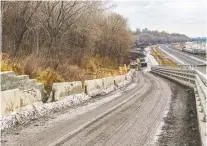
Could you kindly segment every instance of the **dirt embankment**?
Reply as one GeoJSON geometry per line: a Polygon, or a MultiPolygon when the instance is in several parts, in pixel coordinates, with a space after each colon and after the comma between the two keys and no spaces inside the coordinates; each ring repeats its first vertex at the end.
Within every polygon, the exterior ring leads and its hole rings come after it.
{"type": "Polygon", "coordinates": [[[164,125],[162,128],[163,131],[158,140],[158,145],[161,146],[200,146],[201,144],[199,136],[199,131],[197,118],[196,107],[195,98],[193,90],[190,89],[176,84],[171,82],[170,82],[173,95],[172,96],[169,113],[168,113],[167,117],[164,118],[164,125]]]}

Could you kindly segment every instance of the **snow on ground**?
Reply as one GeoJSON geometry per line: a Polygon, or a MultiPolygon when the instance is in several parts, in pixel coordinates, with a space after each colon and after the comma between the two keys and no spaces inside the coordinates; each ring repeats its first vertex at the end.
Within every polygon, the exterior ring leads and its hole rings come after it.
{"type": "Polygon", "coordinates": [[[149,72],[151,70],[151,66],[155,65],[159,65],[159,64],[156,59],[155,59],[153,55],[151,55],[151,51],[150,47],[146,47],[148,48],[145,48],[145,53],[146,51],[145,56],[146,54],[145,60],[147,60],[148,64],[146,69],[143,70],[144,74],[146,72],[149,72]]]}
{"type": "Polygon", "coordinates": [[[72,95],[67,97],[62,100],[50,103],[34,103],[33,105],[29,105],[25,107],[19,111],[16,111],[12,113],[9,115],[5,115],[1,116],[0,120],[1,126],[1,130],[7,129],[17,125],[27,123],[32,120],[39,119],[37,118],[42,117],[48,115],[52,113],[55,113],[63,110],[74,105],[78,105],[91,98],[91,97],[88,96],[84,94],[75,94],[77,95],[72,95]]]}
{"type": "Polygon", "coordinates": [[[145,54],[149,64],[152,65],[159,65],[159,64],[155,58],[153,58],[155,57],[151,55],[151,51],[150,47],[146,47],[148,48],[145,48],[146,54],[145,54]]]}
{"type": "MultiPolygon", "coordinates": [[[[77,95],[72,95],[64,98],[64,99],[55,102],[49,103],[44,103],[44,104],[39,102],[32,105],[29,105],[23,108],[19,111],[16,111],[8,115],[2,115],[0,118],[1,130],[10,129],[8,128],[14,127],[18,125],[29,123],[30,121],[38,119],[38,118],[65,110],[75,105],[80,105],[86,101],[88,101],[91,97],[85,94],[75,94],[77,95]]],[[[100,100],[94,103],[90,104],[90,108],[87,106],[88,107],[82,106],[78,112],[77,109],[71,109],[70,112],[71,116],[73,116],[86,112],[90,109],[91,110],[121,95],[124,91],[120,90],[119,89],[124,86],[130,83],[131,83],[132,79],[125,80],[118,85],[120,86],[116,87],[112,86],[106,89],[102,95],[104,95],[116,90],[118,91],[113,95],[100,100]]],[[[133,83],[126,88],[125,91],[134,88],[137,84],[133,83]]],[[[129,75],[133,76],[134,71],[130,71],[129,75]]]]}

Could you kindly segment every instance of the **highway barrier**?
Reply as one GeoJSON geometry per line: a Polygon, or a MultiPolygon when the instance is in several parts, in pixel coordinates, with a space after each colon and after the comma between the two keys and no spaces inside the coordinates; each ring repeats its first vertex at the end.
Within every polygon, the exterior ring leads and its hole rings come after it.
{"type": "MultiPolygon", "coordinates": [[[[25,75],[17,76],[11,71],[7,72],[1,72],[1,104],[2,102],[1,110],[1,114],[8,114],[12,112],[13,111],[18,110],[28,105],[32,105],[36,103],[37,102],[42,102],[44,97],[44,85],[41,83],[36,83],[38,82],[34,79],[29,79],[29,75],[25,75]]],[[[117,87],[121,87],[126,84],[130,82],[131,82],[135,70],[131,70],[126,74],[113,77],[109,77],[100,79],[88,80],[84,81],[83,85],[81,81],[69,82],[67,82],[53,83],[50,101],[56,101],[61,100],[68,96],[76,94],[80,94],[84,93],[91,97],[108,93],[112,91],[117,87]]]]}
{"type": "Polygon", "coordinates": [[[10,113],[13,111],[18,110],[24,106],[26,106],[32,104],[36,102],[42,102],[42,99],[44,95],[44,87],[42,83],[36,83],[38,82],[34,79],[29,79],[29,76],[27,75],[22,75],[16,76],[14,72],[13,71],[10,71],[6,72],[0,72],[1,80],[1,115],[10,113]]]}
{"type": "Polygon", "coordinates": [[[10,113],[12,111],[19,109],[21,106],[21,91],[18,89],[10,89],[12,90],[1,91],[1,99],[0,97],[1,105],[1,115],[10,113]]]}
{"type": "Polygon", "coordinates": [[[121,82],[122,83],[126,78],[125,79],[125,75],[119,75],[114,77],[115,82],[114,82],[116,86],[119,86],[121,82]]]}
{"type": "Polygon", "coordinates": [[[98,95],[102,94],[103,92],[103,87],[104,89],[102,79],[96,79],[94,80],[87,80],[84,82],[85,92],[86,94],[92,97],[98,95]]]}
{"type": "Polygon", "coordinates": [[[102,79],[103,85],[103,87],[105,90],[109,88],[114,86],[114,78],[112,77],[106,77],[108,78],[104,78],[102,79]]]}
{"type": "Polygon", "coordinates": [[[82,82],[80,81],[77,81],[73,82],[67,82],[53,83],[52,90],[54,95],[53,96],[54,99],[52,100],[55,101],[60,100],[67,96],[75,94],[79,94],[83,93],[82,82]]]}
{"type": "Polygon", "coordinates": [[[201,140],[203,146],[206,145],[206,97],[207,91],[206,80],[206,76],[197,72],[196,70],[188,69],[178,69],[166,67],[156,66],[152,66],[151,71],[153,73],[158,75],[169,79],[179,83],[185,86],[191,87],[194,90],[196,101],[197,116],[199,127],[200,136],[201,140]]]}

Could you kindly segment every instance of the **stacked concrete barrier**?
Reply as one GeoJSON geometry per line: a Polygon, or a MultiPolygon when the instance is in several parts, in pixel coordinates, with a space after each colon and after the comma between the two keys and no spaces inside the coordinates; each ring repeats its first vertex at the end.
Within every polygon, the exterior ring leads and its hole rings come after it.
{"type": "Polygon", "coordinates": [[[112,77],[106,77],[108,78],[104,78],[102,79],[103,83],[103,88],[106,89],[114,86],[114,78],[112,77]]]}
{"type": "Polygon", "coordinates": [[[55,101],[60,100],[67,96],[75,94],[79,94],[83,93],[82,82],[80,81],[77,81],[73,82],[65,82],[57,83],[53,83],[52,89],[54,92],[54,96],[53,96],[55,101]]]}
{"type": "Polygon", "coordinates": [[[85,92],[86,94],[92,97],[98,95],[102,95],[100,94],[104,93],[103,88],[104,90],[103,81],[102,79],[96,79],[94,80],[87,80],[84,82],[85,92]]]}
{"type": "Polygon", "coordinates": [[[12,111],[18,110],[21,106],[21,100],[22,92],[18,89],[10,89],[12,90],[1,91],[1,99],[0,97],[1,105],[1,112],[2,116],[3,114],[7,114],[11,112],[12,111]]]}
{"type": "Polygon", "coordinates": [[[207,144],[206,141],[206,93],[207,89],[206,82],[206,77],[202,76],[196,72],[195,70],[177,69],[164,67],[154,66],[153,68],[152,66],[151,72],[156,74],[174,81],[186,86],[191,87],[195,90],[194,91],[196,99],[197,119],[198,119],[199,129],[201,141],[203,146],[207,144]]]}
{"type": "Polygon", "coordinates": [[[93,97],[94,96],[104,94],[112,91],[115,90],[115,86],[117,87],[121,87],[131,82],[133,77],[133,72],[134,74],[135,70],[131,70],[125,75],[117,75],[119,76],[105,78],[92,80],[86,80],[84,83],[85,89],[85,93],[88,95],[93,97]]]}
{"type": "Polygon", "coordinates": [[[34,79],[29,79],[29,77],[28,75],[24,75],[16,76],[14,72],[10,71],[6,72],[0,72],[1,80],[1,114],[6,114],[13,111],[17,110],[24,106],[31,104],[35,102],[41,102],[42,100],[44,88],[43,84],[39,83],[34,79]]]}
{"type": "Polygon", "coordinates": [[[114,78],[116,87],[117,86],[119,86],[124,82],[125,78],[126,80],[125,75],[118,75],[120,76],[115,76],[114,78]]]}
{"type": "Polygon", "coordinates": [[[136,70],[132,69],[125,75],[126,80],[131,81],[132,81],[133,77],[133,75],[135,71],[136,70]]]}
{"type": "MultiPolygon", "coordinates": [[[[2,113],[0,114],[3,114],[11,112],[19,109],[25,106],[30,105],[37,102],[41,102],[43,99],[44,92],[44,88],[43,84],[39,83],[34,79],[29,79],[29,75],[25,75],[17,76],[11,71],[7,72],[1,72],[1,96],[2,110],[1,108],[2,113]]],[[[134,70],[130,70],[126,75],[121,75],[113,77],[109,77],[100,79],[90,80],[86,80],[84,83],[84,87],[82,86],[82,82],[80,81],[72,82],[68,82],[54,83],[52,87],[52,97],[53,97],[51,101],[56,101],[61,100],[66,97],[71,95],[84,93],[84,92],[91,97],[99,95],[106,94],[116,89],[114,88],[117,87],[121,87],[132,81],[133,74],[134,70]]]]}

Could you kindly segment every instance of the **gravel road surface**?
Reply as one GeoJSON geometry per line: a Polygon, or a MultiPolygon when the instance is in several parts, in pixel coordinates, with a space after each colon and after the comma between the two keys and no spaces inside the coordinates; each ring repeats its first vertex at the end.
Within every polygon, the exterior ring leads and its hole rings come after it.
{"type": "MultiPolygon", "coordinates": [[[[90,146],[95,145],[105,145],[109,146],[116,145],[120,145],[127,146],[125,145],[147,146],[152,145],[157,131],[163,118],[165,111],[168,107],[171,96],[171,90],[169,85],[163,80],[148,73],[144,74],[138,73],[135,81],[137,84],[134,88],[107,102],[94,109],[71,118],[68,112],[52,118],[44,119],[43,120],[15,130],[4,132],[2,137],[3,145],[14,146],[36,146],[59,145],[70,145],[79,146],[86,145],[90,146]],[[68,137],[67,134],[77,129],[96,117],[121,103],[121,102],[126,101],[126,103],[116,108],[95,122],[82,129],[78,132],[68,137]]],[[[92,103],[88,103],[86,106],[90,107],[92,103]]],[[[93,101],[97,103],[97,100],[93,101]]]]}

